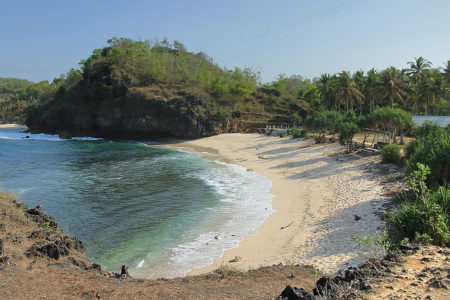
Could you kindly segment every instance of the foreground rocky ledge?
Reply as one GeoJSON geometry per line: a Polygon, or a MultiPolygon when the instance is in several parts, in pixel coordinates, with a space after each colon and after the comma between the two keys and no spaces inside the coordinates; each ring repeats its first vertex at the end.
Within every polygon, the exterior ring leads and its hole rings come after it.
{"type": "Polygon", "coordinates": [[[66,235],[61,231],[54,218],[44,213],[40,207],[29,209],[15,200],[14,196],[0,193],[0,293],[2,299],[38,299],[42,298],[61,299],[229,299],[329,299],[348,299],[352,298],[369,299],[381,298],[392,299],[449,299],[449,249],[445,248],[412,246],[404,247],[402,256],[389,256],[381,260],[370,260],[357,268],[350,268],[333,277],[321,277],[316,281],[311,272],[311,266],[288,266],[276,265],[246,272],[239,272],[229,268],[222,268],[205,275],[171,279],[148,280],[131,278],[124,265],[119,274],[102,270],[101,266],[90,261],[84,254],[84,246],[77,238],[66,235]]]}

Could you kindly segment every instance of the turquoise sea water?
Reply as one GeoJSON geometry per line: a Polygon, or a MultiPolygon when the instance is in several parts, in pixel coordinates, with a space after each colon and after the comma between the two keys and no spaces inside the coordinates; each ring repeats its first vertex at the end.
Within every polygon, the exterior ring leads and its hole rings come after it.
{"type": "Polygon", "coordinates": [[[221,256],[225,249],[236,247],[242,236],[257,233],[254,229],[262,223],[272,211],[270,189],[272,184],[267,178],[236,165],[221,163],[213,154],[197,153],[152,145],[134,141],[111,141],[90,139],[62,140],[56,136],[24,134],[20,129],[0,129],[0,182],[2,190],[15,192],[21,201],[32,207],[40,204],[48,214],[55,216],[63,230],[82,239],[86,245],[88,256],[107,269],[118,271],[122,264],[129,265],[133,276],[150,278],[183,276],[191,269],[204,266],[221,256]],[[224,236],[219,240],[213,239],[216,234],[224,236]]]}

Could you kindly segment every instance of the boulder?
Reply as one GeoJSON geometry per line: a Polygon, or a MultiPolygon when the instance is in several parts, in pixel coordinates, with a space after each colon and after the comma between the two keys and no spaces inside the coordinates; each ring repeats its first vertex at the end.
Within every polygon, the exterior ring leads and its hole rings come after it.
{"type": "Polygon", "coordinates": [[[35,222],[41,224],[39,225],[43,225],[45,223],[49,225],[47,226],[55,229],[59,229],[59,225],[52,216],[50,216],[42,212],[42,207],[39,205],[34,208],[26,211],[26,216],[31,219],[35,222]]]}
{"type": "Polygon", "coordinates": [[[286,286],[286,287],[277,299],[282,300],[280,299],[287,300],[314,300],[314,296],[312,295],[302,288],[298,288],[289,286],[286,286]]]}

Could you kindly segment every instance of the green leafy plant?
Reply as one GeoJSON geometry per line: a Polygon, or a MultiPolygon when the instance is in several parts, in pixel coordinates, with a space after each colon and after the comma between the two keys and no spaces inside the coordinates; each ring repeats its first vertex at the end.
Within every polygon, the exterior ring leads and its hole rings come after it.
{"type": "Polygon", "coordinates": [[[423,164],[419,162],[417,164],[417,170],[414,171],[410,174],[408,184],[414,192],[415,193],[417,198],[421,199],[427,208],[427,204],[429,192],[426,182],[427,176],[431,173],[430,170],[429,166],[423,164]]]}
{"type": "Polygon", "coordinates": [[[43,222],[42,225],[43,228],[49,228],[50,226],[50,221],[45,221],[47,222],[43,222]]]}
{"type": "Polygon", "coordinates": [[[353,237],[353,241],[359,246],[365,256],[369,258],[380,258],[387,254],[391,247],[391,243],[386,232],[384,232],[377,235],[370,235],[363,237],[358,237],[360,236],[353,237]]]}
{"type": "Polygon", "coordinates": [[[313,277],[314,285],[316,282],[316,276],[320,275],[320,270],[317,268],[312,264],[310,270],[311,276],[313,277]]]}
{"type": "Polygon", "coordinates": [[[300,132],[300,137],[302,138],[306,138],[308,133],[306,129],[302,129],[300,132]]]}
{"type": "Polygon", "coordinates": [[[341,144],[345,145],[349,145],[352,141],[355,134],[359,132],[359,129],[356,123],[352,122],[343,122],[345,123],[341,123],[338,127],[339,135],[339,140],[341,144]]]}
{"type": "Polygon", "coordinates": [[[399,146],[395,144],[387,144],[383,146],[382,151],[382,158],[384,162],[398,164],[399,166],[402,162],[402,158],[400,152],[399,146]]]}
{"type": "Polygon", "coordinates": [[[293,139],[294,138],[299,138],[300,136],[300,130],[298,128],[294,127],[291,131],[293,139]]]}

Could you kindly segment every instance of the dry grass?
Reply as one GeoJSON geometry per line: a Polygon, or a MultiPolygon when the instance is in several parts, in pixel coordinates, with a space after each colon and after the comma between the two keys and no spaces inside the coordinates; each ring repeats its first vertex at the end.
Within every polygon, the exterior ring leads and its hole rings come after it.
{"type": "Polygon", "coordinates": [[[13,265],[0,265],[0,299],[142,299],[270,299],[279,295],[286,285],[299,286],[311,291],[313,287],[308,267],[298,266],[272,266],[246,272],[241,272],[228,267],[224,267],[205,275],[180,278],[168,280],[123,279],[107,278],[105,272],[89,271],[83,270],[73,265],[67,260],[70,256],[89,264],[90,260],[81,253],[71,250],[68,256],[64,256],[57,260],[46,257],[27,257],[24,253],[36,241],[27,237],[33,232],[43,228],[25,217],[24,209],[15,205],[13,195],[0,193],[0,222],[6,230],[0,232],[0,237],[3,241],[4,249],[4,256],[10,257],[13,265]],[[22,237],[23,242],[15,243],[8,239],[8,234],[22,237]]]}

